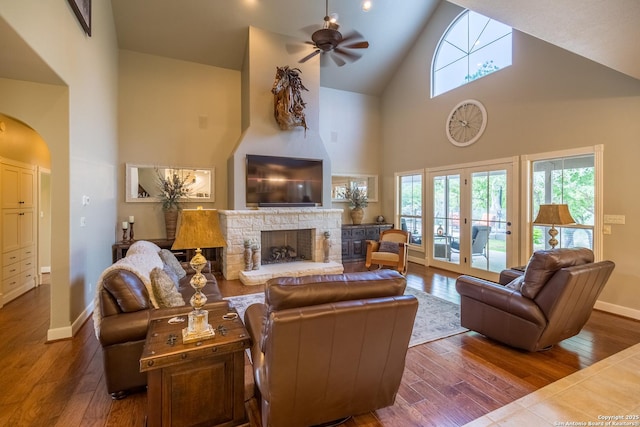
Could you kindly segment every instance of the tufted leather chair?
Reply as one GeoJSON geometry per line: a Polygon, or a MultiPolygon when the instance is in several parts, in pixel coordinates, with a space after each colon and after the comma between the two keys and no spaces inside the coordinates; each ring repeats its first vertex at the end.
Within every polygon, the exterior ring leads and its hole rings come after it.
{"type": "Polygon", "coordinates": [[[417,299],[410,295],[403,295],[407,280],[395,270],[382,270],[369,272],[270,279],[265,288],[265,304],[253,304],[246,309],[244,320],[252,340],[251,353],[257,393],[261,401],[262,427],[298,427],[315,425],[393,405],[403,375],[406,354],[418,305],[417,299]]]}
{"type": "Polygon", "coordinates": [[[461,296],[461,325],[493,339],[514,347],[530,351],[544,350],[561,341],[579,333],[591,314],[592,308],[616,265],[610,261],[594,262],[593,252],[585,248],[564,248],[534,252],[524,271],[506,270],[500,274],[500,284],[468,276],[460,276],[456,282],[456,288],[461,296]]]}

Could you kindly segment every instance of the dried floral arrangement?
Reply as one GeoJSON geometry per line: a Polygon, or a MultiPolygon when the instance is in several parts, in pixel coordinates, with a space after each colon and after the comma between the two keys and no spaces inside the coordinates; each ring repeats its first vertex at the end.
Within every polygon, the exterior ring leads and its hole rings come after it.
{"type": "Polygon", "coordinates": [[[158,185],[160,192],[159,196],[164,210],[177,210],[181,209],[180,200],[184,198],[188,198],[190,194],[190,186],[192,182],[192,178],[190,173],[181,176],[176,170],[170,169],[167,176],[158,169],[156,167],[156,171],[158,178],[158,185]]]}

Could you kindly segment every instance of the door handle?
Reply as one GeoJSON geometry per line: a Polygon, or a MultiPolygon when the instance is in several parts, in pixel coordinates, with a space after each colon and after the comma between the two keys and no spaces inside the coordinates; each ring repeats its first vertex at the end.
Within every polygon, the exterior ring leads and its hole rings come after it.
{"type": "Polygon", "coordinates": [[[510,235],[512,234],[511,231],[507,230],[505,233],[505,234],[510,235]]]}

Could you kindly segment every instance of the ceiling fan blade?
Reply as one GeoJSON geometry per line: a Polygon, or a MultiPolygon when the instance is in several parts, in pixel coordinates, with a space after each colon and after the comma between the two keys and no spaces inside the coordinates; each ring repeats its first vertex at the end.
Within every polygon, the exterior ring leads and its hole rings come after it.
{"type": "Polygon", "coordinates": [[[361,40],[359,41],[364,40],[364,37],[358,32],[355,30],[343,35],[341,43],[344,43],[350,41],[361,40]]]}
{"type": "Polygon", "coordinates": [[[362,55],[354,52],[347,51],[343,49],[339,48],[337,48],[333,50],[334,53],[342,55],[345,59],[351,62],[354,62],[362,57],[362,55]]]}
{"type": "Polygon", "coordinates": [[[345,65],[346,63],[338,54],[335,50],[331,52],[330,55],[333,61],[340,67],[345,65]]]}
{"type": "Polygon", "coordinates": [[[320,49],[316,49],[315,51],[298,61],[299,63],[303,63],[307,61],[320,53],[321,51],[320,49]]]}
{"type": "Polygon", "coordinates": [[[342,43],[341,42],[341,47],[345,48],[356,49],[362,49],[370,47],[368,41],[359,41],[361,42],[357,42],[345,45],[342,43]]]}

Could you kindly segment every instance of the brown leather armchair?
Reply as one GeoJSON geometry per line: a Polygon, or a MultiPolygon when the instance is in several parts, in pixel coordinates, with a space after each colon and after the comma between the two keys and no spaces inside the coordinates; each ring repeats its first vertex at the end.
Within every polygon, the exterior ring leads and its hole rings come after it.
{"type": "Polygon", "coordinates": [[[461,325],[493,339],[514,347],[530,351],[544,350],[561,341],[579,333],[591,314],[593,307],[615,266],[611,261],[594,262],[593,252],[585,248],[565,248],[534,252],[524,271],[506,270],[500,274],[500,284],[468,276],[460,276],[456,282],[456,288],[461,296],[461,325]]]}
{"type": "Polygon", "coordinates": [[[261,402],[262,426],[267,427],[286,427],[309,426],[375,410],[393,404],[403,375],[406,354],[418,305],[417,299],[410,295],[403,295],[407,280],[395,270],[382,270],[369,272],[270,279],[265,288],[265,304],[253,304],[246,309],[244,320],[252,340],[251,353],[257,394],[261,402]]]}
{"type": "Polygon", "coordinates": [[[367,249],[365,263],[366,268],[370,268],[371,264],[376,264],[380,266],[389,266],[395,269],[404,275],[407,271],[408,253],[408,246],[411,234],[408,231],[395,229],[381,231],[379,241],[367,240],[367,249]]]}

